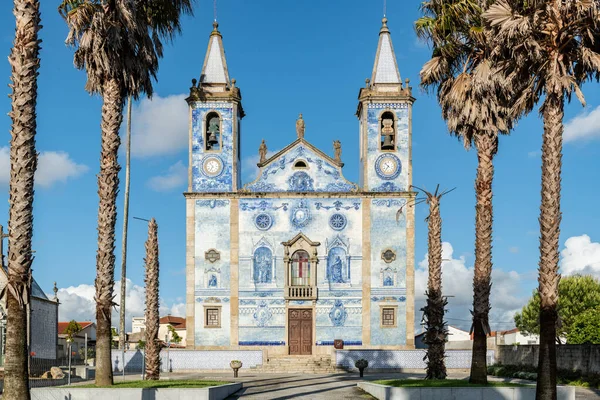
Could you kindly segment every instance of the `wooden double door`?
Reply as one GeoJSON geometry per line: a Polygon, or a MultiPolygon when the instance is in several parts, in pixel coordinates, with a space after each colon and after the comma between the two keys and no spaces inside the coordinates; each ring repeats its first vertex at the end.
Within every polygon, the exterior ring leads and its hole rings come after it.
{"type": "Polygon", "coordinates": [[[288,340],[289,346],[289,355],[312,355],[312,337],[313,317],[313,313],[312,309],[289,309],[288,314],[288,332],[289,336],[288,340]]]}

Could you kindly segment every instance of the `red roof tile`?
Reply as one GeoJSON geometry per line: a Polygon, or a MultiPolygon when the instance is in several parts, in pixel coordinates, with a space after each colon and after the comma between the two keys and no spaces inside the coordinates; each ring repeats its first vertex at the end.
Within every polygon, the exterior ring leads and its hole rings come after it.
{"type": "MultiPolygon", "coordinates": [[[[64,334],[66,333],[64,333],[70,322],[58,322],[58,335],[64,334]]],[[[90,321],[85,321],[83,322],[76,322],[82,327],[80,328],[84,329],[88,327],[94,323],[90,321]]]]}
{"type": "Polygon", "coordinates": [[[169,315],[159,319],[160,324],[169,324],[173,326],[174,328],[178,328],[182,323],[185,327],[186,319],[184,318],[169,315]]]}

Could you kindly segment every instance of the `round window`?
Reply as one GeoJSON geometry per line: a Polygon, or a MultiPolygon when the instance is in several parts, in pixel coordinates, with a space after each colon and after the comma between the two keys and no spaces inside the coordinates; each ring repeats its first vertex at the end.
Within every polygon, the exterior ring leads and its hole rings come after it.
{"type": "Polygon", "coordinates": [[[257,215],[255,219],[255,224],[259,230],[268,230],[272,225],[273,221],[271,216],[267,214],[263,213],[258,215],[257,215]]]}
{"type": "Polygon", "coordinates": [[[331,216],[329,220],[329,224],[331,228],[338,231],[344,229],[347,223],[346,217],[342,214],[336,213],[331,216]]]}

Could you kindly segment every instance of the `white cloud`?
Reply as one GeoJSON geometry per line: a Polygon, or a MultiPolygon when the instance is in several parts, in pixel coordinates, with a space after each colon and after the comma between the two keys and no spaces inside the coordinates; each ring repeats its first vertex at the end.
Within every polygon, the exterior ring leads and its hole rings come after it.
{"type": "MultiPolygon", "coordinates": [[[[140,101],[139,105],[135,106],[132,113],[132,139],[131,152],[134,157],[145,157],[176,153],[181,150],[187,148],[189,137],[189,114],[188,107],[185,101],[186,95],[181,94],[162,97],[156,95],[151,99],[144,98],[140,101]]],[[[125,129],[125,120],[122,127],[125,129]]]]}
{"type": "Polygon", "coordinates": [[[585,235],[571,237],[566,240],[565,247],[561,252],[561,273],[565,275],[582,274],[589,274],[600,278],[600,243],[596,242],[592,242],[590,236],[585,235]]]}
{"type": "Polygon", "coordinates": [[[169,191],[185,185],[188,178],[188,168],[184,165],[182,161],[178,161],[177,163],[169,167],[168,171],[164,174],[153,177],[149,179],[147,184],[152,190],[159,191],[169,191]]]}
{"type": "MultiPolygon", "coordinates": [[[[69,321],[73,319],[80,321],[95,321],[95,300],[94,302],[95,289],[94,285],[80,284],[82,285],[59,289],[57,294],[60,302],[59,309],[59,321],[69,321]]],[[[144,287],[134,284],[128,278],[126,289],[126,330],[131,332],[131,318],[135,316],[143,316],[145,312],[145,291],[144,287]]],[[[164,316],[168,314],[185,317],[185,303],[179,303],[167,304],[162,298],[160,301],[160,314],[164,316]]],[[[113,307],[112,318],[112,326],[119,327],[119,310],[113,307]]],[[[116,281],[114,287],[115,303],[120,304],[120,281],[116,281]]],[[[54,295],[48,295],[50,299],[54,295]]]]}
{"type": "MultiPolygon", "coordinates": [[[[65,182],[71,178],[76,178],[87,172],[89,168],[85,165],[77,163],[71,159],[68,153],[60,151],[44,151],[39,154],[37,168],[35,176],[35,183],[36,187],[48,188],[56,183],[65,182]]],[[[7,146],[0,148],[0,185],[5,185],[9,184],[10,178],[10,148],[7,146]]]]}
{"type": "Polygon", "coordinates": [[[586,110],[566,123],[564,129],[564,142],[581,141],[587,141],[596,139],[600,139],[600,105],[591,111],[586,110]]]}
{"type": "Polygon", "coordinates": [[[537,158],[541,157],[541,151],[539,150],[535,150],[537,151],[531,151],[527,154],[529,158],[537,158]]]}
{"type": "Polygon", "coordinates": [[[510,253],[515,254],[519,253],[519,247],[515,246],[511,247],[510,246],[509,251],[510,253]]]}
{"type": "MultiPolygon", "coordinates": [[[[443,259],[442,268],[442,291],[444,296],[449,296],[446,317],[448,324],[464,330],[469,330],[471,323],[471,314],[473,299],[473,267],[467,266],[465,257],[453,258],[454,249],[450,243],[444,242],[442,246],[443,259]]],[[[495,267],[492,273],[492,281],[490,323],[492,329],[506,330],[514,327],[513,318],[514,314],[522,308],[526,301],[520,286],[521,280],[519,274],[514,271],[507,272],[495,267]]],[[[428,258],[426,254],[424,259],[418,263],[415,273],[415,314],[417,318],[415,329],[419,329],[419,323],[423,313],[419,310],[425,305],[426,298],[425,294],[428,276],[428,258]]]]}

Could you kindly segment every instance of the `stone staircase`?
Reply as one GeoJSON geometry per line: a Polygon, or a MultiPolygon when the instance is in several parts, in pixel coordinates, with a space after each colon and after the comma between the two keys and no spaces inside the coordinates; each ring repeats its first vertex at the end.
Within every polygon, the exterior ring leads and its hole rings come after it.
{"type": "Polygon", "coordinates": [[[330,355],[321,355],[317,356],[270,356],[265,363],[259,366],[249,368],[253,371],[265,373],[292,373],[315,374],[331,374],[337,372],[330,355]]]}

